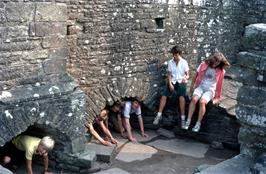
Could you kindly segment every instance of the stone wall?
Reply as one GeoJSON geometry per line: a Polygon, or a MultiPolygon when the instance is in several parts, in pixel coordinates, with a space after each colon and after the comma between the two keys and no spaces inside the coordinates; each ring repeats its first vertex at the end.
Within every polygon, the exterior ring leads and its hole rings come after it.
{"type": "Polygon", "coordinates": [[[266,91],[266,84],[265,86],[266,78],[266,40],[265,38],[266,24],[253,24],[246,27],[243,42],[243,49],[247,51],[238,53],[238,61],[241,67],[239,72],[240,74],[240,79],[242,80],[243,86],[238,93],[237,116],[241,124],[241,127],[239,135],[239,141],[241,144],[241,153],[249,155],[255,157],[259,155],[263,152],[265,152],[266,136],[266,118],[265,109],[266,103],[265,99],[266,91]]]}
{"type": "MultiPolygon", "coordinates": [[[[0,4],[0,103],[0,125],[1,129],[0,134],[0,146],[2,146],[16,136],[24,132],[31,126],[41,127],[42,132],[46,135],[50,135],[56,139],[56,146],[53,152],[53,159],[56,159],[56,164],[61,165],[70,159],[68,155],[80,152],[85,148],[85,133],[84,128],[86,101],[84,93],[80,90],[77,83],[66,73],[66,65],[68,56],[67,33],[67,22],[68,16],[66,3],[48,0],[39,2],[31,1],[14,1],[1,1],[0,4]]],[[[68,163],[62,167],[66,169],[67,165],[72,166],[68,163]]],[[[74,155],[70,158],[78,157],[74,155]]],[[[84,166],[89,167],[84,162],[84,166]]]]}
{"type": "Polygon", "coordinates": [[[250,24],[259,23],[265,23],[266,19],[266,2],[263,0],[259,0],[253,1],[245,0],[241,2],[241,4],[243,7],[243,12],[244,12],[242,17],[243,17],[245,21],[244,24],[246,26],[250,24]]]}
{"type": "Polygon", "coordinates": [[[157,94],[158,87],[161,86],[161,69],[160,67],[163,55],[166,51],[164,46],[168,35],[161,29],[157,29],[154,19],[158,17],[166,18],[165,10],[167,6],[159,4],[148,4],[137,1],[114,1],[99,0],[95,1],[83,1],[79,5],[73,1],[73,5],[69,5],[70,16],[76,16],[74,28],[81,28],[81,31],[69,36],[70,43],[77,43],[70,45],[70,56],[68,69],[71,75],[75,77],[88,96],[89,114],[92,116],[96,115],[106,104],[106,102],[112,102],[117,99],[123,97],[135,96],[137,95],[146,97],[148,104],[152,103],[157,94]],[[77,11],[83,11],[79,14],[77,11]]]}
{"type": "Polygon", "coordinates": [[[68,71],[79,83],[89,98],[89,114],[92,116],[97,114],[106,104],[106,102],[112,102],[120,97],[133,96],[139,95],[144,96],[144,102],[150,109],[154,110],[160,89],[163,85],[165,81],[165,69],[164,62],[170,59],[171,55],[167,51],[174,45],[178,45],[182,47],[184,51],[184,56],[188,61],[193,75],[199,62],[207,57],[215,50],[219,50],[225,53],[231,62],[236,62],[236,55],[239,51],[240,47],[240,39],[243,33],[245,18],[242,17],[244,13],[244,7],[242,2],[236,1],[213,1],[209,0],[203,1],[187,1],[183,0],[165,1],[157,1],[159,0],[147,1],[142,0],[134,1],[118,1],[114,0],[110,1],[103,0],[93,1],[75,1],[73,0],[69,2],[68,9],[69,16],[68,21],[68,42],[70,49],[70,56],[68,64],[68,71]]]}
{"type": "MultiPolygon", "coordinates": [[[[167,51],[174,45],[180,45],[184,51],[184,56],[188,61],[193,73],[198,63],[216,49],[224,52],[231,62],[251,60],[256,60],[248,53],[241,53],[236,57],[243,44],[243,50],[263,51],[265,43],[262,39],[258,47],[244,45],[254,39],[246,37],[241,41],[245,26],[254,22],[265,22],[265,13],[266,5],[264,0],[253,1],[225,0],[73,0],[44,0],[40,1],[28,0],[8,0],[0,2],[0,100],[1,114],[3,118],[0,122],[1,131],[0,146],[14,137],[24,131],[31,125],[35,123],[49,127],[59,131],[70,139],[72,153],[81,149],[79,141],[84,142],[85,131],[81,131],[85,120],[85,110],[86,108],[91,119],[106,105],[122,97],[139,96],[144,96],[144,103],[150,110],[155,110],[160,90],[165,81],[165,61],[169,60],[171,56],[167,51]],[[87,106],[85,102],[85,96],[79,87],[86,93],[87,106]],[[249,55],[240,57],[242,54],[249,55]]],[[[255,69],[249,67],[243,73],[249,78],[244,82],[257,84],[254,74],[255,69]]]]}
{"type": "Polygon", "coordinates": [[[237,94],[237,98],[236,115],[238,120],[241,125],[238,137],[239,142],[241,146],[240,150],[240,154],[231,159],[222,162],[216,165],[208,167],[199,172],[200,174],[219,173],[236,173],[248,173],[252,174],[257,173],[265,173],[266,169],[266,160],[265,156],[266,144],[266,120],[265,107],[266,102],[265,98],[266,92],[266,52],[265,46],[266,42],[266,23],[260,23],[258,24],[253,24],[246,26],[242,42],[243,47],[242,48],[243,51],[238,54],[237,61],[239,66],[235,67],[238,73],[237,79],[243,84],[240,88],[237,94]]]}

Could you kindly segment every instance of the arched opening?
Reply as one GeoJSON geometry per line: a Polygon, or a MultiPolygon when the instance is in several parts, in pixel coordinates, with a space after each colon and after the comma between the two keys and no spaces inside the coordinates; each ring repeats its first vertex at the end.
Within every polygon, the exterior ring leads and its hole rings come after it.
{"type": "MultiPolygon", "coordinates": [[[[49,168],[53,171],[73,171],[77,172],[81,170],[87,169],[91,167],[91,162],[94,160],[86,157],[89,152],[88,151],[84,151],[77,153],[71,153],[74,142],[72,142],[71,138],[66,133],[62,132],[58,129],[50,126],[51,125],[44,125],[36,123],[28,127],[25,131],[18,135],[27,135],[35,137],[40,138],[40,139],[45,136],[51,136],[55,140],[55,144],[54,149],[50,151],[48,156],[49,160],[49,168]]],[[[13,165],[13,163],[3,166],[13,171],[20,172],[26,172],[26,163],[25,152],[21,152],[18,156],[16,153],[16,158],[19,158],[19,162],[15,160],[16,165],[13,165]]],[[[39,173],[43,171],[43,157],[39,155],[34,155],[32,161],[33,173],[39,173]]],[[[11,141],[6,143],[2,148],[6,147],[11,145],[11,141]]],[[[3,157],[2,153],[0,156],[3,157]]]]}

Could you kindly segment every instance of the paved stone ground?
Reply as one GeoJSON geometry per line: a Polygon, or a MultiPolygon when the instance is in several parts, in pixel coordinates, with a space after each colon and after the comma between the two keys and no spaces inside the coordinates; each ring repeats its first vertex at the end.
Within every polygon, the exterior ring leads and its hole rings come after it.
{"type": "MultiPolygon", "coordinates": [[[[132,143],[122,138],[117,134],[113,134],[121,142],[117,149],[118,151],[115,155],[115,159],[113,159],[111,164],[106,166],[106,170],[102,170],[96,174],[167,174],[192,174],[196,167],[204,164],[213,165],[233,157],[239,153],[237,152],[226,149],[217,150],[210,147],[210,145],[197,142],[190,139],[178,138],[174,136],[171,131],[160,129],[156,131],[147,131],[149,138],[144,138],[134,131],[134,134],[139,141],[139,143],[132,143]]],[[[22,166],[17,170],[16,174],[25,174],[25,166],[22,166]]],[[[39,166],[34,166],[34,172],[39,174],[42,168],[39,166]]],[[[55,174],[63,173],[68,174],[71,174],[69,173],[52,170],[55,174]]],[[[106,150],[106,153],[111,153],[111,150],[106,150]]],[[[103,154],[103,148],[99,148],[103,154]]]]}

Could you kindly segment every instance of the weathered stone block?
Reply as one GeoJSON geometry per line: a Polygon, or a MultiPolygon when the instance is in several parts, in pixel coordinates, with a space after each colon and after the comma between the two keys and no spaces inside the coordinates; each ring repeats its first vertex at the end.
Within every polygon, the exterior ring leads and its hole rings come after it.
{"type": "Polygon", "coordinates": [[[66,35],[66,27],[65,23],[61,22],[52,22],[54,23],[48,22],[33,22],[31,23],[30,24],[30,36],[34,36],[41,37],[46,36],[59,34],[60,35],[66,35]]]}
{"type": "Polygon", "coordinates": [[[36,13],[36,21],[50,21],[65,22],[67,19],[67,8],[66,4],[52,3],[39,3],[37,4],[36,13]]]}
{"type": "Polygon", "coordinates": [[[97,160],[98,161],[100,161],[110,163],[112,159],[112,156],[115,152],[116,146],[114,145],[110,147],[108,146],[102,146],[101,144],[95,143],[91,142],[93,143],[90,143],[86,144],[86,151],[91,151],[95,152],[97,160]]]}
{"type": "Polygon", "coordinates": [[[82,27],[78,26],[70,25],[72,26],[68,26],[67,29],[67,33],[68,35],[72,35],[80,33],[82,31],[82,27]]]}
{"type": "Polygon", "coordinates": [[[40,45],[36,42],[18,42],[14,43],[0,43],[0,51],[6,51],[10,50],[14,51],[18,51],[33,50],[33,49],[38,47],[40,45]]]}
{"type": "Polygon", "coordinates": [[[261,51],[266,49],[266,24],[260,23],[256,24],[252,24],[246,27],[243,42],[243,46],[245,50],[254,50],[261,51]]]}
{"type": "Polygon", "coordinates": [[[254,160],[248,156],[246,155],[241,154],[241,155],[236,156],[233,158],[222,162],[216,165],[212,166],[211,166],[200,172],[198,173],[201,174],[219,173],[223,173],[226,171],[227,174],[243,173],[248,174],[252,174],[250,169],[252,166],[254,162],[254,160]]]}
{"type": "Polygon", "coordinates": [[[26,26],[17,26],[13,27],[8,27],[7,36],[7,38],[12,38],[23,37],[27,37],[28,35],[28,27],[26,26]]]}
{"type": "Polygon", "coordinates": [[[7,18],[6,20],[5,10],[4,9],[0,9],[0,23],[2,23],[6,22],[7,18]]]}
{"type": "Polygon", "coordinates": [[[44,37],[42,42],[41,44],[43,48],[51,48],[62,47],[66,47],[67,45],[66,37],[62,35],[49,35],[51,36],[44,37]]]}
{"type": "Polygon", "coordinates": [[[68,57],[68,49],[65,47],[61,48],[59,48],[51,49],[49,51],[49,59],[53,60],[56,59],[67,59],[68,57]]]}
{"type": "Polygon", "coordinates": [[[45,73],[48,74],[54,74],[61,73],[65,72],[66,68],[66,60],[64,59],[59,59],[51,60],[53,59],[48,59],[44,61],[43,64],[43,68],[45,73]]]}
{"type": "Polygon", "coordinates": [[[241,153],[246,154],[253,157],[258,155],[265,151],[265,146],[264,146],[266,142],[265,133],[262,132],[266,130],[265,128],[260,128],[260,131],[259,128],[255,126],[251,126],[247,124],[242,124],[242,127],[240,128],[239,137],[239,143],[241,143],[241,153]]]}
{"type": "Polygon", "coordinates": [[[96,159],[96,153],[91,149],[88,150],[78,156],[78,160],[76,161],[80,164],[78,165],[82,164],[83,167],[86,167],[91,168],[93,164],[93,163],[96,159]]]}
{"type": "Polygon", "coordinates": [[[243,105],[249,106],[253,106],[261,108],[266,104],[265,101],[266,103],[265,95],[266,97],[266,90],[257,86],[244,86],[240,88],[238,92],[237,101],[243,105]]]}
{"type": "Polygon", "coordinates": [[[252,168],[253,173],[266,173],[266,153],[264,153],[260,155],[255,164],[252,168]]]}
{"type": "Polygon", "coordinates": [[[261,58],[262,60],[264,56],[259,55],[254,53],[246,52],[240,52],[239,54],[238,52],[237,58],[237,62],[242,66],[246,68],[252,69],[257,71],[260,66],[261,58]]]}
{"type": "Polygon", "coordinates": [[[35,5],[33,3],[27,2],[29,3],[17,2],[8,2],[6,5],[6,7],[7,21],[12,22],[23,22],[32,21],[34,17],[34,11],[35,5]]]}
{"type": "Polygon", "coordinates": [[[244,84],[242,85],[255,86],[259,86],[259,83],[257,79],[258,75],[258,70],[244,68],[243,66],[243,68],[241,67],[236,68],[238,69],[238,77],[237,75],[236,80],[241,82],[242,83],[244,84]]]}
{"type": "Polygon", "coordinates": [[[239,104],[238,105],[236,109],[237,117],[241,122],[255,126],[266,127],[266,119],[265,114],[266,116],[266,111],[264,110],[265,106],[265,102],[261,104],[258,105],[260,106],[250,106],[239,104]],[[264,108],[261,108],[262,107],[264,108]]]}

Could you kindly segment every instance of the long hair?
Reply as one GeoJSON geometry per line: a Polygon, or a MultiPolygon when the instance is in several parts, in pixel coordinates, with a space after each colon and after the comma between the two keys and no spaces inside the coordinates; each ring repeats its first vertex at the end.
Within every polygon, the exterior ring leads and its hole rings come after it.
{"type": "Polygon", "coordinates": [[[225,57],[221,52],[216,52],[204,61],[210,66],[212,66],[213,65],[215,61],[220,61],[220,64],[216,67],[222,69],[229,68],[231,66],[227,59],[225,57]]]}

